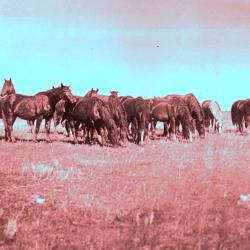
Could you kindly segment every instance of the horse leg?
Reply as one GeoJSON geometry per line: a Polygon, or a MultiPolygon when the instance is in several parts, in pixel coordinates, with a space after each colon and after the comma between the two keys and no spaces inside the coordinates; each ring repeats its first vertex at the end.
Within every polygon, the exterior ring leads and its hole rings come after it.
{"type": "Polygon", "coordinates": [[[150,129],[152,137],[154,137],[156,128],[157,121],[156,120],[152,120],[150,123],[151,127],[150,125],[150,129]]]}
{"type": "Polygon", "coordinates": [[[13,134],[13,126],[16,119],[16,117],[12,114],[10,114],[9,119],[7,121],[9,129],[8,134],[9,132],[9,140],[14,143],[16,142],[16,140],[13,134]]]}
{"type": "Polygon", "coordinates": [[[6,116],[4,111],[2,108],[2,117],[4,125],[5,137],[5,141],[8,141],[8,125],[6,116]]]}
{"type": "Polygon", "coordinates": [[[51,119],[53,118],[49,117],[51,118],[46,118],[45,121],[46,135],[46,141],[47,143],[51,143],[52,142],[50,138],[50,131],[51,119]]]}
{"type": "Polygon", "coordinates": [[[37,139],[37,135],[39,131],[40,127],[43,117],[39,117],[38,119],[37,117],[35,129],[33,133],[33,140],[32,138],[33,142],[37,143],[38,142],[37,139]]]}
{"type": "Polygon", "coordinates": [[[94,142],[95,128],[96,127],[91,127],[90,130],[90,144],[96,144],[94,142]]]}
{"type": "Polygon", "coordinates": [[[164,127],[164,131],[163,134],[166,139],[165,139],[167,142],[168,138],[170,138],[170,130],[169,126],[167,122],[165,122],[163,123],[164,127]]]}
{"type": "Polygon", "coordinates": [[[171,119],[170,126],[171,130],[171,134],[173,134],[173,136],[171,135],[172,138],[175,142],[176,138],[176,130],[175,119],[173,119],[175,118],[171,119]]]}
{"type": "Polygon", "coordinates": [[[77,126],[71,118],[68,122],[67,120],[67,127],[65,123],[66,132],[68,128],[68,135],[70,134],[69,130],[70,132],[70,129],[74,139],[74,144],[78,144],[77,135],[77,126]]]}
{"type": "Polygon", "coordinates": [[[33,120],[31,121],[29,121],[30,131],[31,135],[33,133],[34,129],[34,125],[35,121],[33,120]]]}
{"type": "MultiPolygon", "coordinates": [[[[65,122],[65,129],[66,129],[66,132],[67,134],[66,134],[66,137],[70,137],[70,125],[68,120],[65,122]]],[[[78,131],[76,130],[76,131],[78,131]]],[[[77,133],[77,132],[76,133],[77,133]]]]}

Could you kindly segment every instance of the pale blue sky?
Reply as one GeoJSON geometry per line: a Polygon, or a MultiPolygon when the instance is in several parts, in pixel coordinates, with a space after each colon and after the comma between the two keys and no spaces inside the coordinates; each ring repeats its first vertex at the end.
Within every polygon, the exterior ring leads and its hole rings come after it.
{"type": "Polygon", "coordinates": [[[161,96],[173,93],[183,94],[193,92],[201,102],[205,99],[217,99],[224,110],[229,110],[233,101],[237,99],[249,97],[250,87],[250,26],[250,2],[246,0],[196,1],[165,1],[161,0],[115,1],[104,0],[94,1],[69,1],[65,0],[57,1],[31,1],[0,0],[0,82],[12,76],[17,92],[30,95],[63,82],[71,85],[73,93],[79,95],[84,94],[92,87],[99,87],[101,93],[108,94],[110,89],[119,90],[120,95],[141,95],[146,97],[161,96]]]}

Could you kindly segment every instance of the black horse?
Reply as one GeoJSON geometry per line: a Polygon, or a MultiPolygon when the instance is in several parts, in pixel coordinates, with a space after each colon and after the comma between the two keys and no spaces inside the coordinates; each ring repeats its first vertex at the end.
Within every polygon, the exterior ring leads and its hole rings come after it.
{"type": "Polygon", "coordinates": [[[73,103],[76,101],[70,90],[70,88],[61,84],[61,87],[53,88],[47,91],[40,92],[33,96],[27,96],[19,94],[13,94],[9,95],[5,98],[2,101],[3,118],[5,122],[8,138],[13,142],[15,142],[15,139],[13,135],[13,125],[17,117],[25,120],[34,122],[36,119],[36,127],[35,132],[33,135],[33,141],[37,143],[37,135],[39,131],[40,125],[43,119],[45,119],[46,129],[46,141],[49,142],[51,141],[49,136],[51,119],[53,115],[55,108],[56,103],[61,99],[66,99],[73,103]]]}

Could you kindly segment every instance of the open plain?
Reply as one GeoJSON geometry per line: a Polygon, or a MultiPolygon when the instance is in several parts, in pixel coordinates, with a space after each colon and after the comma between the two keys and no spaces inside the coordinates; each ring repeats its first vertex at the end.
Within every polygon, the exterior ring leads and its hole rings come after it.
{"type": "MultiPolygon", "coordinates": [[[[250,136],[236,135],[230,120],[230,115],[227,111],[224,115],[224,131],[223,135],[207,134],[205,139],[195,138],[191,144],[177,141],[165,141],[164,139],[148,140],[144,147],[133,144],[115,149],[96,145],[73,145],[69,139],[60,134],[52,134],[53,143],[48,144],[43,140],[46,135],[39,133],[40,142],[35,144],[31,140],[31,135],[26,124],[22,122],[15,124],[14,131],[18,141],[13,144],[1,140],[0,146],[0,249],[160,249],[250,249],[250,206],[239,199],[240,195],[250,194],[250,136]]],[[[3,136],[2,127],[0,132],[3,136]]]]}

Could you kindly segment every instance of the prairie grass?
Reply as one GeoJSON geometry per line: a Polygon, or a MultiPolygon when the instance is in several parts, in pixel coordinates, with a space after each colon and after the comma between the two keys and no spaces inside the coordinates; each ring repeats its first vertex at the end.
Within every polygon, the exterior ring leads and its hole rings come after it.
{"type": "MultiPolygon", "coordinates": [[[[167,249],[249,249],[250,229],[250,209],[238,202],[241,194],[250,194],[250,158],[248,150],[250,146],[250,138],[236,135],[232,132],[226,132],[221,136],[210,134],[204,140],[195,139],[193,143],[167,142],[160,140],[149,141],[144,148],[131,144],[126,148],[114,149],[83,145],[74,146],[68,143],[55,141],[50,145],[43,142],[36,144],[27,141],[14,144],[0,142],[1,155],[0,176],[0,249],[167,249]]],[[[27,132],[17,130],[17,134],[22,138],[28,138],[27,132]]],[[[229,120],[226,129],[231,129],[229,120]]]]}

